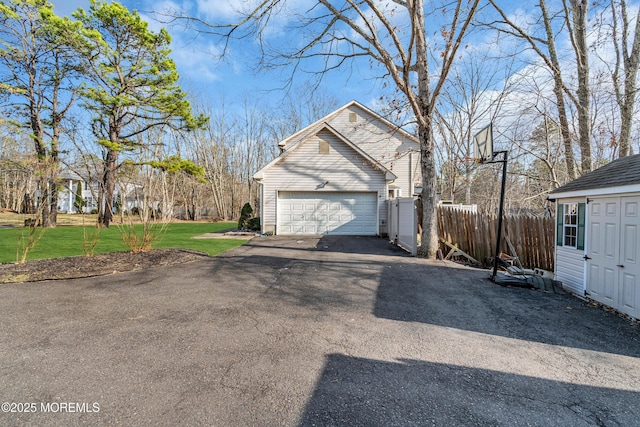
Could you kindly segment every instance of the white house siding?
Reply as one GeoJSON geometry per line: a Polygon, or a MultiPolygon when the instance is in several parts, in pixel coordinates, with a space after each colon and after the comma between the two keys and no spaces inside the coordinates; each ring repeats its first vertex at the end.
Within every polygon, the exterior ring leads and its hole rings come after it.
{"type": "Polygon", "coordinates": [[[400,188],[402,197],[411,197],[413,193],[414,183],[420,183],[419,150],[419,145],[404,133],[391,124],[387,124],[356,105],[352,105],[330,118],[327,122],[349,140],[395,174],[398,178],[391,185],[400,188]],[[351,121],[351,113],[355,113],[355,122],[351,121]]]}
{"type": "Polygon", "coordinates": [[[276,232],[277,191],[354,192],[377,192],[380,224],[386,223],[386,212],[384,202],[387,189],[384,171],[376,170],[373,165],[354,150],[329,131],[322,131],[302,143],[279,162],[273,165],[265,171],[262,189],[263,193],[262,214],[263,232],[268,233],[276,232]],[[319,146],[320,140],[328,141],[330,149],[328,154],[319,154],[319,146]]]}
{"type": "MultiPolygon", "coordinates": [[[[585,259],[584,261],[585,250],[561,246],[555,246],[555,276],[556,280],[561,281],[564,287],[573,292],[579,295],[584,295],[585,285],[585,259]]],[[[558,199],[556,204],[579,203],[586,203],[586,198],[570,198],[566,199],[558,199]]],[[[587,242],[588,236],[585,236],[585,249],[587,242]]],[[[588,215],[588,208],[585,213],[588,215]]]]}
{"type": "Polygon", "coordinates": [[[58,211],[62,213],[78,213],[75,203],[78,183],[82,186],[82,190],[81,195],[84,201],[85,201],[84,212],[88,213],[92,210],[97,208],[97,204],[94,198],[91,190],[86,188],[87,186],[85,181],[69,179],[64,181],[61,189],[58,194],[58,211]]]}

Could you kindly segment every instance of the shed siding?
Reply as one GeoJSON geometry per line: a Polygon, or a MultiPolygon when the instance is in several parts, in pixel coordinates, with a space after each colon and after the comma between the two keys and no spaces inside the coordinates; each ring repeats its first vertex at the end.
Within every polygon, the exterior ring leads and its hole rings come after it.
{"type": "Polygon", "coordinates": [[[564,287],[573,292],[580,295],[584,295],[584,251],[573,248],[556,247],[556,275],[555,273],[556,279],[562,282],[564,287]]]}
{"type": "MultiPolygon", "coordinates": [[[[579,295],[584,295],[585,283],[584,268],[585,262],[584,258],[585,250],[561,246],[556,245],[555,264],[555,275],[556,279],[562,282],[564,287],[573,292],[579,295]]],[[[586,203],[586,198],[572,198],[558,199],[557,204],[578,203],[586,203]]]]}
{"type": "MultiPolygon", "coordinates": [[[[302,143],[284,158],[265,171],[263,190],[263,204],[262,219],[264,232],[275,232],[277,201],[277,191],[306,191],[329,192],[343,191],[348,192],[377,192],[379,201],[385,199],[386,185],[384,174],[381,170],[376,170],[372,164],[334,135],[326,130],[302,143]],[[329,154],[319,154],[320,139],[329,143],[329,154]],[[329,181],[326,185],[322,186],[324,181],[329,181]]],[[[384,208],[384,203],[378,203],[380,223],[386,222],[386,212],[384,208]]]]}

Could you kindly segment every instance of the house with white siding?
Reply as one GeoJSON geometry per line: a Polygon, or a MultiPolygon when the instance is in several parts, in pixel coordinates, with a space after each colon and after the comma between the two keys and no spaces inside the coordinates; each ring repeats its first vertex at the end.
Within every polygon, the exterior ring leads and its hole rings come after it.
{"type": "Polygon", "coordinates": [[[84,213],[88,213],[97,208],[97,201],[95,197],[99,187],[99,183],[95,180],[88,179],[69,169],[65,169],[60,172],[58,177],[61,182],[58,194],[58,203],[57,208],[59,212],[66,213],[79,213],[79,206],[76,205],[76,196],[80,194],[83,201],[82,209],[84,213]],[[78,191],[78,185],[80,188],[80,193],[78,191]]]}
{"type": "MultiPolygon", "coordinates": [[[[58,194],[58,212],[71,214],[80,213],[80,206],[77,206],[76,200],[79,193],[83,201],[82,213],[89,213],[98,209],[98,202],[97,198],[100,193],[100,182],[96,178],[92,178],[87,175],[82,175],[70,169],[63,169],[58,176],[60,183],[58,194]]],[[[114,193],[114,202],[118,201],[125,211],[129,211],[134,208],[141,206],[143,199],[143,186],[139,184],[116,182],[114,193]]],[[[152,205],[157,208],[158,202],[153,201],[152,205]]]]}
{"type": "Polygon", "coordinates": [[[569,290],[577,294],[586,296],[632,317],[640,318],[640,154],[616,160],[573,181],[551,192],[548,198],[557,202],[555,262],[555,277],[569,290]]]}
{"type": "Polygon", "coordinates": [[[419,164],[419,144],[416,138],[399,127],[356,101],[352,101],[327,116],[280,142],[281,154],[253,176],[260,186],[260,215],[262,232],[266,234],[313,234],[378,235],[387,233],[386,200],[398,197],[413,197],[415,185],[420,185],[421,179],[419,164]]]}

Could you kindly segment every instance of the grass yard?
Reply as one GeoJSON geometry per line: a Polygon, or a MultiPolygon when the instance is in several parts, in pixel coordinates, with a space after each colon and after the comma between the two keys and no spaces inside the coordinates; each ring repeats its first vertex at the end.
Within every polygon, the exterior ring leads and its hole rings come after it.
{"type": "MultiPolygon", "coordinates": [[[[170,223],[165,231],[154,244],[152,248],[172,248],[189,249],[204,252],[212,256],[243,244],[248,240],[228,239],[193,239],[194,236],[231,229],[235,227],[237,223],[200,223],[183,222],[179,223],[170,223]]],[[[52,229],[45,229],[44,234],[34,249],[29,252],[27,259],[53,258],[83,255],[84,229],[89,237],[95,231],[96,227],[68,226],[60,226],[52,229]]],[[[16,262],[16,250],[23,234],[27,239],[29,228],[0,228],[0,262],[16,262]]],[[[97,243],[95,249],[95,254],[130,250],[122,241],[121,233],[116,224],[107,229],[100,229],[97,243]]],[[[138,232],[143,225],[138,224],[134,226],[138,232]]]]}

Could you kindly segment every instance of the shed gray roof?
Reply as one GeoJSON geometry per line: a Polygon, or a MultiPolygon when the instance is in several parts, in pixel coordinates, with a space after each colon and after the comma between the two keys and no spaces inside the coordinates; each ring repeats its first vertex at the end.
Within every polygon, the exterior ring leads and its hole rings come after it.
{"type": "Polygon", "coordinates": [[[640,184],[640,154],[630,156],[617,159],[566,184],[550,192],[550,195],[561,193],[607,188],[640,184]]]}

